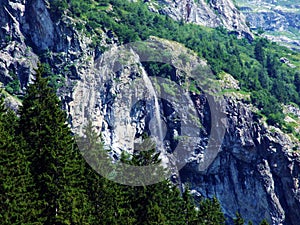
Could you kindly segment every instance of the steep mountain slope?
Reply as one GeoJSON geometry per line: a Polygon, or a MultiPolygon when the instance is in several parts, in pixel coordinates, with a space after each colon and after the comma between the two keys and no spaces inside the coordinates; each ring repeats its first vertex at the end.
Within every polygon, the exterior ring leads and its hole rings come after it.
{"type": "Polygon", "coordinates": [[[250,24],[252,29],[256,30],[261,29],[265,31],[264,35],[270,39],[280,43],[294,49],[300,50],[300,35],[299,31],[300,27],[300,12],[299,1],[288,0],[286,1],[282,0],[276,1],[271,0],[259,1],[253,1],[237,0],[236,2],[240,9],[245,15],[247,20],[250,24]]]}
{"type": "MultiPolygon", "coordinates": [[[[241,84],[230,75],[218,74],[224,76],[217,81],[213,73],[209,72],[213,82],[225,84],[225,104],[222,112],[226,115],[227,123],[221,121],[217,125],[224,127],[225,134],[216,130],[216,140],[225,137],[220,150],[208,167],[202,168],[208,155],[206,149],[211,132],[211,124],[215,114],[209,107],[208,98],[196,84],[204,81],[199,78],[187,92],[193,103],[184,105],[173,96],[173,106],[160,99],[158,103],[136,104],[130,97],[139,95],[141,89],[152,92],[145,82],[151,75],[148,67],[137,54],[125,55],[128,65],[121,60],[101,58],[109,47],[117,54],[122,39],[128,38],[137,31],[133,29],[126,33],[123,27],[119,29],[109,24],[108,16],[101,26],[66,13],[54,14],[47,2],[42,0],[17,1],[0,0],[1,29],[0,33],[1,41],[0,55],[1,65],[0,80],[6,85],[14,81],[17,76],[20,81],[21,89],[15,91],[21,94],[38,60],[51,66],[49,74],[54,78],[54,84],[64,84],[59,87],[59,94],[69,115],[69,120],[75,132],[90,118],[102,133],[106,145],[112,148],[116,159],[123,150],[132,151],[135,143],[144,132],[148,132],[158,126],[151,124],[148,114],[153,115],[158,111],[165,126],[162,130],[168,133],[164,141],[170,148],[164,154],[171,158],[168,163],[177,165],[171,153],[176,149],[177,137],[186,121],[199,122],[196,133],[193,129],[187,130],[187,134],[193,137],[198,144],[197,148],[190,149],[179,160],[188,163],[180,172],[177,181],[191,184],[191,188],[196,196],[210,197],[217,196],[228,219],[234,218],[237,210],[247,221],[251,220],[256,224],[265,218],[272,224],[299,224],[300,201],[299,172],[299,141],[291,135],[284,134],[278,127],[267,126],[263,116],[260,120],[257,110],[249,101],[249,94],[240,90],[241,84]],[[109,65],[118,69],[107,76],[106,70],[109,65]],[[182,106],[196,110],[198,118],[194,119],[194,112],[182,106]],[[179,109],[182,116],[178,118],[173,113],[179,109]],[[100,59],[107,60],[104,64],[99,63],[100,59]],[[135,84],[143,78],[143,82],[138,82],[141,86],[135,84]],[[133,106],[129,111],[127,106],[133,106]]],[[[173,76],[163,89],[170,95],[177,92],[176,85],[184,88],[185,73],[177,69],[171,71],[173,76]]],[[[180,44],[153,37],[163,50],[174,52],[185,48],[180,44]]],[[[258,64],[251,52],[251,59],[244,51],[240,59],[236,58],[232,65],[249,60],[248,64],[258,64]]],[[[105,13],[118,10],[118,4],[101,7],[105,13]]],[[[288,111],[293,119],[300,117],[296,107],[290,106],[293,110],[288,111]]],[[[229,38],[228,43],[237,41],[221,32],[215,33],[209,30],[214,36],[223,35],[222,38],[229,38]]],[[[184,55],[171,57],[166,53],[166,57],[174,61],[188,59],[184,55]]],[[[219,54],[224,46],[214,44],[213,49],[219,54]]],[[[299,57],[288,51],[285,56],[291,59],[299,57]]],[[[157,23],[164,23],[163,19],[151,15],[157,23]]],[[[198,61],[207,68],[208,62],[202,59],[198,61]]],[[[128,22],[117,17],[113,19],[119,23],[128,22]]],[[[216,71],[219,64],[218,60],[211,68],[216,71]]],[[[285,76],[290,68],[284,64],[285,76]]],[[[232,57],[224,56],[229,64],[232,57]]],[[[130,14],[124,10],[120,10],[124,14],[130,14]]],[[[247,41],[240,40],[245,46],[247,41]]],[[[170,30],[173,24],[169,20],[170,30]]],[[[208,38],[202,33],[203,39],[208,38]]],[[[182,50],[183,54],[190,51],[182,50]]],[[[289,90],[295,89],[290,85],[289,90]]]]}
{"type": "Polygon", "coordinates": [[[231,0],[210,0],[212,1],[199,0],[195,1],[191,0],[183,0],[178,1],[168,0],[164,0],[154,1],[150,0],[146,1],[149,6],[150,10],[169,16],[173,19],[179,21],[183,20],[184,21],[206,26],[210,27],[214,27],[223,26],[229,30],[233,31],[242,36],[245,36],[252,39],[252,35],[249,28],[246,24],[246,21],[244,15],[240,13],[231,0]]]}
{"type": "MultiPolygon", "coordinates": [[[[185,94],[179,93],[174,80],[168,85],[167,94],[160,94],[159,107],[151,103],[151,95],[146,93],[151,90],[143,81],[143,76],[150,76],[145,73],[140,61],[145,61],[140,55],[126,55],[127,61],[117,72],[113,73],[109,69],[117,66],[119,57],[124,58],[115,49],[112,55],[102,58],[108,62],[99,65],[113,64],[108,67],[101,67],[92,81],[87,75],[74,91],[71,113],[76,119],[74,125],[79,129],[88,118],[93,118],[93,122],[102,132],[103,137],[107,146],[113,146],[113,158],[119,158],[122,151],[132,152],[135,144],[139,142],[139,137],[145,132],[157,138],[159,124],[155,125],[151,124],[155,118],[154,112],[159,108],[163,123],[162,129],[165,135],[164,142],[167,146],[166,151],[162,150],[165,161],[173,170],[173,176],[176,176],[176,169],[186,163],[185,167],[179,172],[180,176],[174,179],[189,184],[193,194],[197,197],[203,196],[211,198],[215,196],[219,199],[226,216],[232,219],[237,211],[247,220],[259,224],[264,218],[273,224],[298,224],[299,220],[297,215],[300,210],[300,190],[298,185],[300,168],[299,154],[294,149],[297,142],[292,141],[290,137],[278,129],[267,126],[255,116],[256,109],[250,104],[242,101],[248,97],[238,93],[238,82],[229,77],[228,92],[225,96],[225,112],[228,124],[223,124],[216,111],[208,106],[208,99],[200,92],[191,94],[192,104],[184,99],[185,94]],[[225,139],[221,147],[215,143],[214,153],[207,151],[210,138],[217,140],[225,139]],[[189,144],[184,144],[183,153],[175,136],[179,134],[187,138],[189,144]],[[215,128],[210,120],[219,124],[215,128]],[[195,119],[194,110],[200,119],[195,119]],[[138,99],[144,99],[146,102],[139,102],[138,99]],[[189,127],[188,131],[183,131],[185,127],[189,127]],[[211,162],[208,157],[214,157],[211,162]],[[104,77],[98,76],[105,73],[104,77]],[[216,131],[216,135],[211,134],[216,131]],[[203,125],[194,125],[198,123],[203,125]]],[[[178,62],[175,51],[177,50],[184,54],[183,46],[163,40],[158,40],[160,45],[164,50],[173,52],[171,61],[178,62]]],[[[176,71],[178,81],[186,79],[181,71],[176,71]]],[[[159,79],[159,86],[158,90],[162,90],[166,81],[159,79]]],[[[147,182],[151,181],[151,176],[147,176],[147,182]]]]}

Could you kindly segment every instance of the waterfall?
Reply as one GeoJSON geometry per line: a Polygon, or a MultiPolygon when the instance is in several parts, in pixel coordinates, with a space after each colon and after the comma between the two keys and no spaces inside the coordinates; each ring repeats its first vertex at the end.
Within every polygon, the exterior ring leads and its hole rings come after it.
{"type": "Polygon", "coordinates": [[[159,134],[159,143],[161,140],[161,143],[159,145],[163,143],[163,135],[162,126],[162,122],[160,114],[160,109],[157,95],[150,79],[145,70],[142,67],[142,78],[145,84],[145,85],[154,99],[155,113],[155,115],[158,127],[159,134]]]}

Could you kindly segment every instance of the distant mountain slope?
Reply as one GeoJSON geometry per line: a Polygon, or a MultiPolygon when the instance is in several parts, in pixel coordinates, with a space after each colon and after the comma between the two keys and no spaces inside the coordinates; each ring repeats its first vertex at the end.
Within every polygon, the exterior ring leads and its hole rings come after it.
{"type": "Polygon", "coordinates": [[[235,0],[240,9],[245,15],[253,30],[259,30],[261,29],[265,31],[263,35],[274,41],[279,42],[291,48],[295,49],[300,50],[300,0],[252,0],[254,1],[247,0],[235,0]]]}
{"type": "Polygon", "coordinates": [[[245,17],[236,7],[231,0],[168,0],[147,0],[146,2],[149,6],[150,10],[162,14],[170,16],[174,20],[180,21],[180,20],[214,28],[219,26],[223,26],[229,30],[246,37],[252,39],[252,35],[249,28],[246,23],[245,17]]]}

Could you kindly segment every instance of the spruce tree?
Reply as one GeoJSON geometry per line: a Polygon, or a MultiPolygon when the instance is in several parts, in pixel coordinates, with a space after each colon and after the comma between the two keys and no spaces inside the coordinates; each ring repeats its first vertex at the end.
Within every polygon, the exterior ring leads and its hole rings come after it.
{"type": "Polygon", "coordinates": [[[34,82],[29,85],[27,92],[24,98],[23,104],[20,110],[20,120],[19,129],[28,146],[31,150],[29,157],[31,164],[31,171],[38,189],[39,198],[43,203],[42,211],[39,217],[44,219],[46,224],[89,224],[91,219],[89,203],[86,193],[85,186],[84,170],[85,164],[77,148],[75,147],[73,138],[66,122],[66,116],[65,112],[61,110],[60,102],[53,89],[49,87],[47,79],[43,77],[44,73],[44,69],[40,64],[36,71],[34,82]]]}
{"type": "Polygon", "coordinates": [[[254,54],[256,59],[263,65],[264,65],[264,60],[265,56],[263,46],[262,40],[260,40],[256,42],[254,50],[254,54]]]}
{"type": "Polygon", "coordinates": [[[89,121],[84,130],[83,136],[76,137],[77,143],[83,156],[89,164],[85,169],[85,177],[87,184],[88,197],[92,204],[92,210],[95,220],[95,224],[98,224],[100,220],[102,224],[111,224],[115,225],[122,224],[134,224],[135,218],[130,212],[130,207],[127,203],[129,202],[127,193],[124,192],[125,187],[109,180],[101,176],[96,172],[103,172],[103,170],[111,170],[115,169],[111,167],[107,168],[107,164],[102,163],[104,159],[106,162],[112,159],[108,159],[108,151],[105,150],[102,141],[101,136],[95,132],[91,121],[89,121]]]}
{"type": "Polygon", "coordinates": [[[260,224],[261,225],[269,225],[269,224],[265,218],[260,224]]]}
{"type": "Polygon", "coordinates": [[[12,110],[7,110],[4,106],[3,96],[0,100],[0,181],[0,218],[1,224],[42,224],[43,221],[37,220],[36,218],[39,213],[39,202],[37,198],[34,181],[29,169],[29,162],[27,156],[28,156],[26,147],[22,138],[16,135],[15,129],[17,125],[17,118],[15,114],[12,110]]]}
{"type": "Polygon", "coordinates": [[[200,202],[198,216],[198,222],[199,224],[208,225],[218,225],[225,224],[225,217],[221,210],[221,207],[219,202],[215,196],[213,199],[205,199],[200,202]]]}
{"type": "MultiPolygon", "coordinates": [[[[185,217],[182,212],[182,208],[184,204],[179,192],[178,188],[167,179],[160,182],[149,185],[136,186],[134,187],[128,186],[124,187],[124,192],[130,196],[130,208],[134,210],[134,214],[136,219],[136,224],[146,225],[149,224],[176,224],[180,225],[185,223],[185,217]]],[[[136,166],[141,166],[156,165],[157,169],[156,172],[163,177],[166,177],[166,170],[159,165],[160,161],[159,154],[161,153],[156,152],[155,145],[150,138],[144,135],[144,144],[135,147],[140,150],[135,150],[131,158],[124,160],[123,158],[123,163],[125,163],[136,166]]],[[[147,176],[152,176],[152,174],[147,174],[147,176]]]]}
{"type": "Polygon", "coordinates": [[[192,225],[197,224],[197,212],[195,209],[195,202],[192,196],[189,191],[189,186],[187,186],[185,191],[183,192],[182,197],[184,202],[184,206],[183,208],[185,216],[186,223],[184,224],[188,224],[192,225]]]}
{"type": "Polygon", "coordinates": [[[245,221],[237,211],[236,213],[236,218],[232,221],[234,221],[234,225],[244,225],[245,221]]]}

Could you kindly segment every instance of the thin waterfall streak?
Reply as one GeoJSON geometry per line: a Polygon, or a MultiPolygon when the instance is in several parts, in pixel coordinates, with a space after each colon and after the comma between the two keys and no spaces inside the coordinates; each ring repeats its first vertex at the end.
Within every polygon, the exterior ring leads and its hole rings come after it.
{"type": "Polygon", "coordinates": [[[159,141],[163,142],[163,135],[162,126],[162,122],[160,114],[160,108],[157,95],[151,81],[146,73],[144,69],[142,69],[142,77],[145,84],[145,85],[154,99],[155,112],[155,116],[158,124],[159,137],[159,141]]]}

